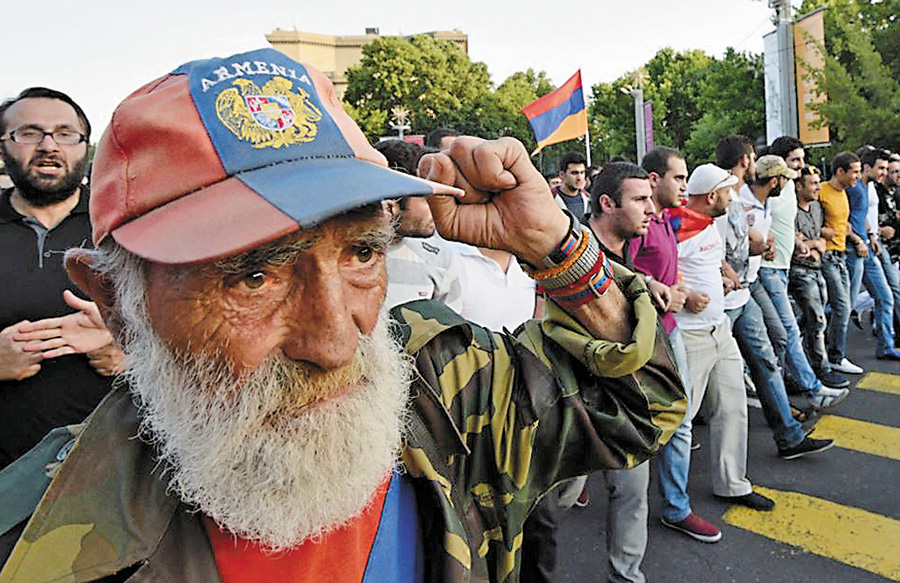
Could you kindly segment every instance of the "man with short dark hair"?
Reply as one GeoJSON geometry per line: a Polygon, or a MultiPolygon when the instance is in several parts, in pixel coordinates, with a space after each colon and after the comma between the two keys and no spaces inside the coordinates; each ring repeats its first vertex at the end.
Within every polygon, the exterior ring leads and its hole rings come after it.
{"type": "Polygon", "coordinates": [[[562,180],[561,184],[553,189],[553,193],[558,206],[564,210],[568,210],[580,221],[584,220],[590,209],[590,195],[585,189],[587,183],[586,174],[586,159],[582,154],[570,151],[563,155],[559,163],[559,175],[562,180]]]}
{"type": "MultiPolygon", "coordinates": [[[[798,244],[795,222],[798,207],[794,180],[786,180],[779,194],[768,198],[771,221],[769,232],[773,235],[775,245],[774,256],[770,259],[762,257],[757,283],[752,289],[753,296],[763,311],[768,332],[786,380],[792,380],[804,393],[824,395],[821,390],[823,385],[839,391],[849,387],[848,380],[826,367],[819,367],[818,375],[811,365],[802,346],[800,331],[788,294],[789,270],[796,245],[804,246],[801,240],[798,244]]],[[[781,136],[773,142],[767,153],[783,158],[788,168],[799,173],[805,166],[805,154],[802,142],[790,136],[781,136]]]]}
{"type": "Polygon", "coordinates": [[[735,193],[754,176],[756,155],[755,148],[751,140],[743,135],[732,135],[721,138],[717,143],[716,150],[716,165],[730,172],[739,179],[734,188],[735,193]]]}
{"type": "Polygon", "coordinates": [[[0,442],[0,468],[6,466],[40,441],[54,427],[77,423],[90,413],[112,385],[108,376],[117,370],[120,357],[106,328],[91,331],[80,324],[100,321],[96,306],[65,291],[71,286],[61,260],[66,249],[90,244],[90,228],[88,214],[89,191],[83,184],[91,126],[80,107],[66,94],[46,88],[30,88],[0,105],[0,152],[14,187],[0,192],[0,269],[5,277],[0,293],[0,425],[4,428],[0,442]]]}
{"type": "Polygon", "coordinates": [[[803,330],[804,347],[810,363],[813,368],[820,377],[831,370],[825,347],[825,331],[827,323],[825,311],[827,300],[827,291],[822,269],[823,258],[826,252],[826,238],[823,232],[823,216],[821,207],[818,201],[821,188],[821,179],[818,169],[814,166],[806,166],[800,170],[800,175],[796,180],[796,194],[798,210],[796,218],[796,226],[799,242],[794,251],[790,273],[790,292],[794,297],[802,315],[799,323],[803,330]]]}
{"type": "MultiPolygon", "coordinates": [[[[455,311],[460,312],[463,302],[458,262],[456,256],[443,239],[436,235],[434,222],[428,202],[424,197],[404,197],[394,201],[388,201],[387,206],[395,221],[396,238],[387,249],[386,262],[388,281],[385,304],[388,309],[406,302],[424,299],[434,299],[442,302],[455,311]]],[[[381,141],[374,148],[383,154],[391,168],[415,176],[419,160],[427,151],[420,146],[395,139],[381,141]]]]}
{"type": "MultiPolygon", "coordinates": [[[[747,263],[744,280],[751,289],[734,290],[726,298],[726,311],[732,323],[732,331],[750,371],[767,422],[772,432],[780,458],[793,459],[827,450],[833,446],[833,440],[807,438],[802,427],[792,414],[783,378],[763,320],[763,315],[752,289],[757,281],[762,256],[752,255],[729,258],[731,264],[747,263]]],[[[767,237],[771,215],[768,203],[769,197],[780,190],[785,181],[796,178],[796,173],[787,167],[783,159],[777,156],[767,155],[756,160],[756,178],[741,188],[739,196],[746,222],[761,234],[763,239],[767,237]]],[[[817,391],[807,390],[803,395],[806,407],[816,410],[834,406],[848,395],[847,389],[835,390],[819,387],[817,391]]],[[[727,228],[731,228],[738,217],[727,216],[727,228]]],[[[766,294],[765,290],[757,288],[757,293],[766,294]]]]}
{"type": "Polygon", "coordinates": [[[559,210],[521,142],[458,137],[447,152],[426,155],[419,163],[419,178],[391,170],[346,113],[325,75],[270,48],[186,64],[137,90],[118,106],[95,155],[91,212],[95,250],[70,250],[66,262],[74,281],[91,293],[129,358],[123,379],[83,425],[52,434],[46,448],[14,463],[0,478],[0,508],[5,509],[0,547],[15,544],[0,576],[4,582],[157,580],[170,581],[325,580],[338,574],[350,581],[518,581],[522,524],[537,501],[560,480],[603,469],[632,467],[648,458],[671,433],[685,411],[683,395],[642,280],[606,260],[593,235],[559,210]],[[383,311],[386,276],[383,252],[393,236],[382,200],[427,195],[440,233],[476,245],[496,245],[516,254],[550,297],[546,322],[529,321],[514,334],[496,333],[466,321],[436,301],[418,301],[383,311]]]}
{"type": "MultiPolygon", "coordinates": [[[[646,233],[655,209],[647,173],[641,167],[628,163],[611,163],[597,176],[591,189],[591,215],[588,223],[608,257],[626,267],[633,269],[630,253],[630,240],[646,233]]],[[[625,583],[643,583],[646,579],[640,568],[647,542],[648,491],[650,475],[649,461],[627,470],[608,470],[600,472],[608,495],[606,510],[606,544],[609,581],[625,583]]]]}
{"type": "MultiPolygon", "coordinates": [[[[885,360],[900,361],[900,352],[895,347],[894,324],[894,296],[881,263],[877,258],[882,250],[879,237],[877,219],[877,193],[869,188],[873,175],[879,180],[886,173],[888,155],[881,150],[870,148],[861,151],[864,158],[860,158],[861,172],[857,180],[845,189],[849,207],[849,237],[855,237],[860,242],[850,249],[845,257],[850,281],[849,299],[851,308],[855,306],[858,294],[863,283],[875,303],[874,313],[876,340],[876,358],[885,360]]],[[[898,281],[898,292],[900,292],[900,281],[898,281]]]]}
{"type": "Polygon", "coordinates": [[[445,150],[449,148],[453,140],[461,135],[457,130],[450,128],[440,127],[433,130],[426,136],[425,145],[427,147],[439,150],[445,150]]]}
{"type": "Polygon", "coordinates": [[[861,169],[859,158],[851,152],[841,152],[834,157],[831,163],[832,177],[820,187],[819,200],[823,213],[823,236],[826,241],[826,249],[822,263],[822,273],[826,281],[828,301],[831,309],[825,336],[829,361],[833,370],[849,374],[863,374],[863,369],[850,361],[846,356],[846,337],[852,306],[850,302],[850,279],[845,254],[848,245],[859,248],[861,252],[867,252],[865,242],[849,228],[850,207],[845,189],[855,184],[861,169]]]}
{"type": "MultiPolygon", "coordinates": [[[[680,208],[687,185],[688,172],[684,158],[678,151],[665,147],[657,147],[646,154],[641,165],[647,172],[655,208],[646,234],[633,237],[630,248],[635,268],[647,276],[649,286],[666,286],[665,295],[659,294],[666,302],[657,307],[661,312],[661,322],[668,334],[673,353],[688,399],[689,409],[694,395],[690,380],[689,364],[683,337],[674,315],[683,309],[689,290],[679,279],[677,238],[668,218],[669,210],[680,208]]],[[[658,458],[659,485],[661,497],[661,518],[663,524],[703,542],[713,543],[721,539],[722,533],[716,526],[692,511],[687,490],[692,440],[692,419],[686,415],[672,438],[660,451],[658,458]]]]}

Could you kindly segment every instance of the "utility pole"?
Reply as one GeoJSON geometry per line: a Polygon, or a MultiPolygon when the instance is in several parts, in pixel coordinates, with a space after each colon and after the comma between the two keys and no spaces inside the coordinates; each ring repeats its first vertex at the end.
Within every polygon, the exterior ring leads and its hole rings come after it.
{"type": "Polygon", "coordinates": [[[790,0],[769,0],[769,7],[775,10],[775,17],[778,57],[781,117],[784,135],[799,136],[795,71],[795,57],[794,53],[792,8],[790,0]]]}

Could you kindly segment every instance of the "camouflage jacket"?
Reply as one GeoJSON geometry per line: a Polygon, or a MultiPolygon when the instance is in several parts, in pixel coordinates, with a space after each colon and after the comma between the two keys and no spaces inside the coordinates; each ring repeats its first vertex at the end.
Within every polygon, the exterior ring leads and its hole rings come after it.
{"type": "MultiPolygon", "coordinates": [[[[517,581],[523,521],[540,496],[562,480],[599,469],[632,467],[652,455],[681,421],[686,405],[669,347],[642,282],[626,276],[626,290],[635,302],[636,326],[631,343],[619,344],[593,339],[575,320],[550,303],[546,320],[528,322],[513,335],[490,332],[469,323],[439,303],[426,300],[403,305],[393,311],[402,339],[417,362],[419,375],[412,388],[413,415],[401,459],[415,484],[425,547],[426,581],[517,581]]],[[[72,431],[79,436],[63,464],[51,464],[52,479],[23,470],[19,461],[0,473],[0,506],[34,496],[37,506],[26,526],[11,529],[7,516],[4,536],[15,545],[0,575],[0,583],[37,583],[54,581],[219,582],[215,561],[201,521],[168,492],[150,446],[136,438],[139,417],[126,388],[112,391],[83,427],[72,431]]],[[[43,444],[53,457],[68,433],[54,445],[43,444]]]]}

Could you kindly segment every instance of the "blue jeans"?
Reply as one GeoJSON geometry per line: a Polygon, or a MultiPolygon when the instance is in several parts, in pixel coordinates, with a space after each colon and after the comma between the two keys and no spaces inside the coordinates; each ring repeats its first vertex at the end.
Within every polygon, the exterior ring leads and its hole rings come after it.
{"type": "Polygon", "coordinates": [[[825,305],[827,301],[825,282],[821,270],[796,265],[791,267],[789,288],[800,309],[801,318],[798,324],[803,330],[803,342],[809,362],[819,376],[830,373],[831,369],[825,347],[825,331],[827,324],[825,312],[825,305]]]}
{"type": "Polygon", "coordinates": [[[855,302],[862,282],[875,302],[876,357],[894,351],[893,311],[894,307],[892,291],[886,279],[880,262],[874,254],[869,244],[869,253],[868,257],[860,257],[853,251],[848,250],[846,257],[851,285],[850,296],[851,302],[855,302]]]}
{"type": "Polygon", "coordinates": [[[786,334],[786,348],[783,360],[787,371],[803,388],[815,395],[821,389],[822,383],[817,377],[802,347],[799,327],[788,294],[788,285],[789,275],[787,270],[762,267],[759,272],[758,280],[765,289],[779,317],[786,334]]]}
{"type": "MultiPolygon", "coordinates": [[[[659,487],[661,495],[661,514],[668,522],[679,522],[692,513],[687,487],[690,464],[690,452],[692,433],[692,420],[689,412],[674,433],[670,440],[660,451],[658,457],[659,487]]],[[[687,411],[691,411],[691,389],[687,354],[681,331],[676,327],[669,335],[674,358],[688,400],[687,411]]]]}
{"type": "Polygon", "coordinates": [[[732,331],[744,358],[749,367],[766,420],[773,432],[773,436],[778,448],[783,449],[797,445],[804,439],[805,435],[801,426],[791,415],[791,409],[775,354],[767,335],[761,311],[752,296],[743,307],[725,310],[732,322],[732,331]]]}
{"type": "Polygon", "coordinates": [[[828,358],[829,362],[839,364],[846,357],[846,338],[850,315],[850,284],[848,268],[843,253],[834,251],[827,251],[823,257],[822,266],[822,273],[826,282],[828,302],[831,312],[826,331],[826,338],[828,358]]]}
{"type": "Polygon", "coordinates": [[[894,303],[894,307],[895,323],[900,321],[900,271],[897,266],[892,261],[886,246],[882,243],[881,252],[878,256],[881,265],[887,282],[891,289],[894,303]]]}

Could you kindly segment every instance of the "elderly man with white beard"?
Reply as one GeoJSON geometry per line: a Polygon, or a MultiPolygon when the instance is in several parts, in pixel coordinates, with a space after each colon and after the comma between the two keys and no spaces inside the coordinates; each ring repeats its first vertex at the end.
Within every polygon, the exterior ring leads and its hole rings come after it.
{"type": "Polygon", "coordinates": [[[632,467],[653,454],[681,421],[685,399],[645,286],[627,270],[609,264],[591,233],[561,211],[520,143],[458,138],[449,150],[423,158],[418,170],[425,180],[391,171],[346,114],[324,75],[267,49],[222,59],[191,62],[137,90],[119,106],[96,151],[91,212],[95,250],[71,250],[66,260],[71,276],[96,302],[127,357],[123,379],[83,426],[57,430],[0,476],[2,582],[75,581],[365,581],[518,581],[522,522],[543,494],[563,479],[601,469],[632,467]],[[430,299],[401,305],[386,314],[384,252],[393,235],[380,203],[383,199],[427,195],[442,236],[513,252],[551,298],[547,317],[503,334],[477,327],[430,299]]]}

